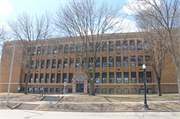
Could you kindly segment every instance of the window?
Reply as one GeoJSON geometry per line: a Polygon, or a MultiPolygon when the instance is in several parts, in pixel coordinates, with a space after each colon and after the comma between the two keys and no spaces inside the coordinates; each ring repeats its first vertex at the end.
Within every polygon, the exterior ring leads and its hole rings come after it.
{"type": "Polygon", "coordinates": [[[152,83],[151,72],[146,72],[147,79],[147,83],[152,83]]]}
{"type": "Polygon", "coordinates": [[[124,89],[124,94],[128,94],[129,93],[129,89],[124,89]]]}
{"type": "Polygon", "coordinates": [[[136,72],[131,72],[131,83],[136,83],[136,72]]]}
{"type": "Polygon", "coordinates": [[[124,72],[124,83],[129,83],[129,72],[124,72]]]}
{"type": "Polygon", "coordinates": [[[130,50],[134,51],[135,49],[135,41],[130,41],[130,50]]]}
{"type": "Polygon", "coordinates": [[[73,83],[73,73],[69,73],[69,83],[73,83]]]}
{"type": "Polygon", "coordinates": [[[32,60],[31,63],[31,69],[34,69],[34,60],[32,60]]]}
{"type": "Polygon", "coordinates": [[[107,93],[107,89],[102,89],[102,93],[105,94],[107,93]]]}
{"type": "Polygon", "coordinates": [[[43,47],[42,51],[42,55],[45,55],[46,53],[46,47],[43,47]]]}
{"type": "Polygon", "coordinates": [[[89,58],[89,67],[93,67],[93,58],[89,58]]]}
{"type": "Polygon", "coordinates": [[[137,41],[137,50],[142,50],[142,41],[137,41]]]}
{"type": "Polygon", "coordinates": [[[109,74],[109,83],[114,83],[114,73],[112,72],[110,73],[109,74]]]}
{"type": "Polygon", "coordinates": [[[114,42],[109,42],[109,51],[114,51],[114,42]]]}
{"type": "Polygon", "coordinates": [[[59,54],[62,54],[63,52],[63,45],[60,45],[59,48],[59,54]]]}
{"type": "Polygon", "coordinates": [[[107,50],[107,43],[106,42],[102,42],[102,52],[106,52],[107,50]]]}
{"type": "Polygon", "coordinates": [[[70,47],[70,53],[74,53],[74,44],[71,44],[70,47]]]}
{"type": "Polygon", "coordinates": [[[107,57],[102,57],[102,67],[106,67],[107,65],[107,57]]]}
{"type": "Polygon", "coordinates": [[[117,93],[120,94],[121,94],[121,89],[117,89],[117,93]]]}
{"type": "Polygon", "coordinates": [[[76,68],[80,68],[80,58],[76,58],[76,68]]]}
{"type": "Polygon", "coordinates": [[[99,53],[100,51],[100,43],[98,41],[96,44],[96,49],[99,53]]]}
{"type": "Polygon", "coordinates": [[[69,68],[74,68],[74,59],[72,58],[70,58],[70,64],[69,68]]]}
{"type": "Polygon", "coordinates": [[[95,73],[95,77],[97,79],[95,83],[100,83],[100,77],[99,77],[100,76],[100,73],[95,73]],[[98,78],[98,79],[97,78],[98,78]]]}
{"type": "Polygon", "coordinates": [[[62,68],[67,68],[68,62],[68,60],[66,59],[64,59],[64,67],[62,68]]]}
{"type": "Polygon", "coordinates": [[[138,66],[142,66],[143,64],[143,56],[138,56],[138,66]]]}
{"type": "Polygon", "coordinates": [[[60,92],[60,88],[56,88],[56,92],[60,92]]]}
{"type": "Polygon", "coordinates": [[[69,46],[67,45],[65,45],[64,52],[66,54],[68,54],[68,50],[69,46]]]}
{"type": "Polygon", "coordinates": [[[114,89],[109,89],[109,93],[112,94],[114,93],[114,89]]]}
{"type": "Polygon", "coordinates": [[[147,93],[150,94],[152,94],[152,89],[147,89],[147,93]]]}
{"type": "Polygon", "coordinates": [[[44,88],[44,92],[48,92],[48,88],[44,88]]]}
{"type": "Polygon", "coordinates": [[[100,58],[97,58],[95,67],[100,67],[100,58]]]}
{"type": "Polygon", "coordinates": [[[50,92],[54,92],[54,88],[50,88],[50,92]]]}
{"type": "Polygon", "coordinates": [[[121,67],[121,58],[122,57],[118,56],[116,58],[116,67],[121,67]]]}
{"type": "Polygon", "coordinates": [[[53,53],[54,55],[57,54],[57,47],[54,47],[53,49],[53,53]]]}
{"type": "Polygon", "coordinates": [[[128,43],[129,42],[125,41],[123,43],[123,51],[127,51],[128,49],[128,43]]]}
{"type": "Polygon", "coordinates": [[[49,83],[49,74],[46,74],[46,78],[45,83],[49,83]]]}
{"type": "Polygon", "coordinates": [[[33,83],[33,74],[31,74],[30,77],[29,83],[33,83]]]}
{"type": "Polygon", "coordinates": [[[40,74],[40,83],[43,83],[44,78],[43,80],[43,74],[40,74]]]}
{"type": "Polygon", "coordinates": [[[84,45],[82,47],[84,53],[87,52],[87,43],[84,43],[84,45]]]}
{"type": "Polygon", "coordinates": [[[132,89],[131,93],[132,91],[132,94],[136,94],[136,89],[132,89]]]}
{"type": "Polygon", "coordinates": [[[53,72],[51,75],[51,83],[54,83],[55,81],[55,74],[53,72]]]}
{"type": "Polygon", "coordinates": [[[56,66],[56,59],[53,59],[52,62],[52,68],[54,69],[56,66]]]}
{"type": "Polygon", "coordinates": [[[77,46],[77,53],[81,53],[81,47],[79,43],[77,46]]]}
{"type": "Polygon", "coordinates": [[[107,83],[107,73],[103,73],[102,76],[102,83],[107,83]]]}
{"type": "Polygon", "coordinates": [[[44,69],[44,62],[46,61],[42,60],[41,63],[41,69],[44,69]]]}
{"type": "Polygon", "coordinates": [[[41,50],[41,48],[39,46],[37,50],[37,54],[39,57],[41,50]]]}
{"type": "Polygon", "coordinates": [[[63,82],[61,83],[67,82],[67,73],[63,73],[63,82]]]}
{"type": "Polygon", "coordinates": [[[94,44],[93,43],[89,43],[89,51],[92,52],[93,52],[94,46],[94,44]]]}
{"type": "Polygon", "coordinates": [[[27,73],[26,75],[25,73],[24,80],[24,84],[26,81],[27,73]]]}
{"type": "Polygon", "coordinates": [[[139,72],[139,83],[143,83],[144,82],[143,79],[143,72],[139,72]]]}
{"type": "Polygon", "coordinates": [[[146,67],[147,66],[151,66],[150,57],[150,55],[149,55],[145,56],[146,67]]]}
{"type": "Polygon", "coordinates": [[[144,94],[144,89],[140,89],[139,92],[140,94],[144,94]]]}
{"type": "Polygon", "coordinates": [[[49,45],[48,50],[48,55],[52,54],[51,53],[51,47],[49,45]]]}
{"type": "Polygon", "coordinates": [[[136,56],[131,56],[131,67],[135,67],[136,65],[136,56]]]}
{"type": "Polygon", "coordinates": [[[116,41],[116,51],[121,51],[121,42],[120,41],[116,41]]]}
{"type": "Polygon", "coordinates": [[[36,69],[39,69],[39,60],[36,60],[36,69]]]}
{"type": "Polygon", "coordinates": [[[57,83],[60,83],[61,78],[61,74],[59,73],[57,73],[57,83]]]}
{"type": "Polygon", "coordinates": [[[36,48],[34,47],[33,46],[32,52],[32,56],[35,56],[36,52],[36,48]]]}
{"type": "Polygon", "coordinates": [[[95,89],[95,93],[98,94],[99,93],[99,89],[95,89]]]}
{"type": "Polygon", "coordinates": [[[72,93],[72,88],[68,88],[68,93],[72,93]]]}
{"type": "Polygon", "coordinates": [[[144,44],[144,48],[145,50],[149,50],[149,45],[147,41],[145,41],[144,44]]]}
{"type": "Polygon", "coordinates": [[[128,56],[124,56],[123,59],[124,67],[128,67],[128,56]]]}
{"type": "Polygon", "coordinates": [[[116,75],[117,73],[117,83],[121,83],[122,82],[121,79],[121,72],[117,72],[116,75]]]}
{"type": "Polygon", "coordinates": [[[113,57],[109,57],[109,67],[114,67],[114,58],[113,57]]]}
{"type": "Polygon", "coordinates": [[[50,69],[50,60],[47,60],[46,67],[46,69],[50,69]]]}
{"type": "Polygon", "coordinates": [[[58,59],[58,68],[61,68],[61,64],[62,60],[60,59],[58,59]]]}
{"type": "Polygon", "coordinates": [[[35,81],[34,79],[35,82],[33,83],[38,83],[38,74],[35,74],[35,81]]]}
{"type": "Polygon", "coordinates": [[[29,61],[27,59],[26,65],[26,69],[28,69],[29,65],[29,61]]]}

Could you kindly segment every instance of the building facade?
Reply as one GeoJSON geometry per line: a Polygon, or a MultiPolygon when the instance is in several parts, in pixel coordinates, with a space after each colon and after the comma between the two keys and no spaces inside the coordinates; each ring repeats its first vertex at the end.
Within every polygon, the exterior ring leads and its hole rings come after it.
{"type": "MultiPolygon", "coordinates": [[[[110,65],[109,66],[95,83],[95,93],[106,94],[121,94],[132,93],[134,94],[143,93],[144,89],[142,64],[145,63],[146,65],[146,81],[147,93],[157,93],[157,83],[155,75],[153,69],[150,65],[150,56],[148,53],[148,47],[142,39],[138,37],[138,33],[129,33],[125,41],[121,34],[116,34],[114,38],[108,41],[103,41],[103,44],[108,44],[99,51],[103,53],[96,62],[96,70],[95,77],[99,77],[100,73],[106,68],[106,65],[110,65]],[[116,51],[116,56],[110,61],[110,58],[114,55],[111,55],[116,51]]],[[[42,88],[45,93],[59,93],[63,91],[64,86],[64,82],[67,82],[66,93],[90,93],[90,85],[87,77],[83,70],[80,66],[78,62],[82,63],[84,66],[82,59],[78,59],[74,50],[71,46],[71,42],[64,41],[57,47],[52,47],[49,43],[44,45],[42,49],[37,45],[34,49],[33,55],[33,59],[32,63],[31,68],[34,69],[28,81],[28,92],[34,93],[38,93],[42,91],[42,88]],[[39,58],[41,60],[38,64],[39,58]]],[[[11,88],[11,92],[23,91],[25,86],[25,81],[27,74],[25,67],[19,64],[24,61],[25,61],[27,54],[23,53],[23,52],[17,42],[17,41],[12,42],[16,44],[16,48],[15,59],[13,67],[11,88]]],[[[178,93],[178,88],[176,72],[175,67],[171,61],[166,67],[163,72],[161,83],[161,89],[162,93],[178,93]]],[[[1,63],[0,92],[7,92],[10,72],[10,67],[12,55],[3,51],[1,63]]],[[[10,44],[5,47],[10,50],[9,51],[13,52],[13,45],[10,44]]],[[[92,66],[89,62],[90,72],[92,66]]],[[[90,53],[93,49],[89,49],[90,53]]],[[[83,52],[80,49],[79,52],[83,52]]]]}

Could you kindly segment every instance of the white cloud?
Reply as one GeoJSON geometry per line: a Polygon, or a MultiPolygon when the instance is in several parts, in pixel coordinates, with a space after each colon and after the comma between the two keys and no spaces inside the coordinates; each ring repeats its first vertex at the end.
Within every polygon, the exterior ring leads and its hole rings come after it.
{"type": "Polygon", "coordinates": [[[10,2],[6,0],[0,0],[0,18],[4,18],[8,16],[10,12],[12,12],[14,9],[10,2]]]}
{"type": "Polygon", "coordinates": [[[0,29],[4,30],[5,31],[9,31],[11,28],[5,23],[0,23],[0,29]]]}

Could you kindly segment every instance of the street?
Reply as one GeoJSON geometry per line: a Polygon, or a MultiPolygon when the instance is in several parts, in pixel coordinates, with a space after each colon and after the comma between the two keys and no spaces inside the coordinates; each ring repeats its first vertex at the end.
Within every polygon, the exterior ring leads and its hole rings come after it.
{"type": "Polygon", "coordinates": [[[110,112],[88,112],[61,112],[43,111],[38,111],[20,110],[1,110],[0,113],[0,119],[93,119],[91,118],[96,119],[180,119],[180,113],[178,112],[110,112]]]}

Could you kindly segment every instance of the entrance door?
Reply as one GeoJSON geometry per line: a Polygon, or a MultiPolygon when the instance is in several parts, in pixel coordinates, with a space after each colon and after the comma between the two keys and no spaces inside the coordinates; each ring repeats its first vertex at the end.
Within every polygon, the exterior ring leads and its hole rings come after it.
{"type": "Polygon", "coordinates": [[[85,92],[84,91],[84,84],[76,84],[76,92],[81,93],[85,92]]]}

